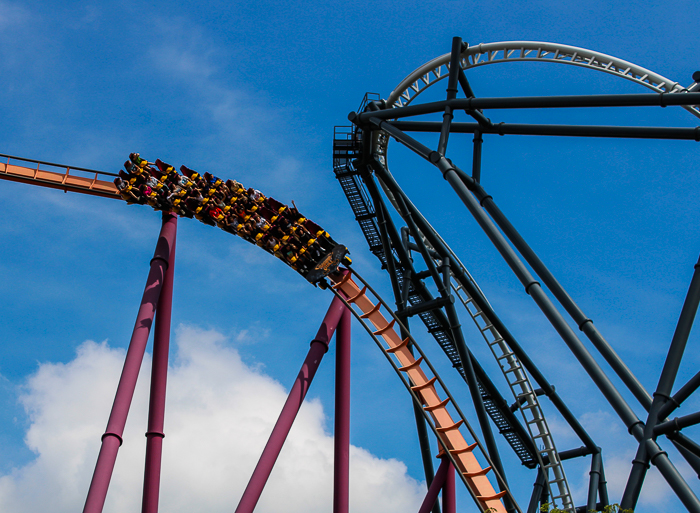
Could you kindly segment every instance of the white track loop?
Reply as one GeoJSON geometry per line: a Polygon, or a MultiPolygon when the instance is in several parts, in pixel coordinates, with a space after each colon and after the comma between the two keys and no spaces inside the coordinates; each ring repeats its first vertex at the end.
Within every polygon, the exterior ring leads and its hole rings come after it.
{"type": "MultiPolygon", "coordinates": [[[[465,70],[483,65],[510,62],[547,62],[574,65],[608,73],[634,82],[660,93],[685,93],[696,84],[692,84],[686,88],[650,70],[624,60],[592,50],[555,43],[531,41],[508,41],[483,44],[469,47],[462,54],[459,65],[465,70]]],[[[447,77],[449,73],[450,54],[448,53],[430,61],[409,74],[394,90],[386,100],[391,107],[400,107],[408,105],[422,92],[434,83],[447,77]]],[[[682,106],[691,113],[700,119],[700,109],[696,106],[682,106]]]]}

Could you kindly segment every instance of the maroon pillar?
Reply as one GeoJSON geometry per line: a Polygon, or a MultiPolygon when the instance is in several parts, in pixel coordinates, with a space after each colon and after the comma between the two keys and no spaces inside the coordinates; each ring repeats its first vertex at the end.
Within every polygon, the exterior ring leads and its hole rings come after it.
{"type": "Polygon", "coordinates": [[[164,436],[164,421],[170,333],[176,238],[174,237],[170,250],[169,263],[165,276],[156,312],[154,334],[150,396],[145,465],[142,513],[157,513],[158,509],[161,466],[162,445],[164,436]]]}
{"type": "Polygon", "coordinates": [[[133,395],[140,367],[142,361],[166,271],[171,248],[174,243],[177,225],[177,217],[164,213],[162,226],[154,255],[150,265],[150,270],[135,324],[106,430],[102,438],[102,443],[95,469],[86,500],[83,513],[101,513],[103,508],[117,453],[122,441],[123,431],[133,395]]]}
{"type": "Polygon", "coordinates": [[[334,451],[334,488],[333,513],[349,513],[349,459],[350,429],[350,380],[351,346],[351,312],[346,308],[341,317],[339,326],[336,336],[336,361],[334,451]]]}
{"type": "Polygon", "coordinates": [[[447,457],[442,457],[449,463],[443,488],[442,495],[443,513],[456,513],[455,467],[447,457]]]}
{"type": "Polygon", "coordinates": [[[419,513],[430,513],[438,497],[440,491],[445,483],[448,472],[452,468],[452,464],[448,458],[443,457],[440,465],[426,494],[426,496],[419,510],[419,513]]]}
{"type": "Polygon", "coordinates": [[[334,332],[346,307],[340,298],[335,297],[330,306],[315,338],[311,343],[310,349],[266,445],[248,484],[236,509],[235,513],[252,513],[258,501],[284,443],[320,363],[323,356],[328,348],[330,339],[334,332]]]}

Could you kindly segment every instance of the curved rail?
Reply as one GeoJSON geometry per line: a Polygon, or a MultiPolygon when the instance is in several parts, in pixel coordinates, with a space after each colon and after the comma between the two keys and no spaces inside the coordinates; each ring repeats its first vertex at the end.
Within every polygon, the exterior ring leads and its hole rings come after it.
{"type": "Polygon", "coordinates": [[[349,270],[343,275],[331,275],[333,289],[345,302],[356,317],[363,325],[396,370],[416,402],[420,405],[429,424],[435,433],[446,454],[450,458],[475,501],[483,512],[505,513],[506,509],[501,499],[507,494],[519,511],[517,504],[500,476],[495,476],[504,490],[497,493],[486,475],[492,471],[496,473],[481,443],[432,365],[410,334],[403,340],[395,330],[394,325],[401,326],[401,322],[371,287],[354,270],[349,270]],[[461,426],[465,426],[474,442],[469,444],[460,430],[461,426]],[[488,466],[482,467],[475,453],[478,449],[482,458],[487,460],[488,466]],[[460,420],[455,421],[448,408],[451,404],[460,420]],[[393,320],[387,320],[380,310],[383,306],[393,320]],[[437,388],[438,384],[447,397],[442,400],[437,388]],[[361,289],[353,280],[353,275],[364,285],[361,289]],[[419,359],[414,357],[411,347],[419,352],[419,359]],[[376,304],[368,297],[368,292],[376,298],[376,304]],[[383,340],[387,347],[383,346],[379,339],[383,340]]]}
{"type": "MultiPolygon", "coordinates": [[[[490,64],[513,62],[546,62],[573,65],[607,73],[632,81],[659,93],[684,93],[698,84],[694,83],[687,87],[683,87],[678,83],[652,71],[625,60],[595,51],[573,46],[548,42],[526,41],[507,41],[474,45],[468,48],[461,54],[460,67],[465,70],[490,64]]],[[[418,68],[401,81],[387,99],[388,104],[393,107],[400,107],[408,105],[421,93],[436,82],[446,78],[449,72],[450,53],[447,53],[432,60],[418,68]]],[[[700,119],[700,109],[696,106],[683,107],[700,119]]]]}

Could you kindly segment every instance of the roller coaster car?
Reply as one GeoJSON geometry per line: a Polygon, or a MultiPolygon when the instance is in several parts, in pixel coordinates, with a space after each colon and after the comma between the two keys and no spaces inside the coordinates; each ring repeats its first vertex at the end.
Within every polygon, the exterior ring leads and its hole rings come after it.
{"type": "Polygon", "coordinates": [[[340,264],[346,259],[349,252],[346,246],[338,244],[329,252],[328,252],[321,257],[314,263],[314,267],[303,276],[314,285],[327,276],[337,271],[340,264]]]}

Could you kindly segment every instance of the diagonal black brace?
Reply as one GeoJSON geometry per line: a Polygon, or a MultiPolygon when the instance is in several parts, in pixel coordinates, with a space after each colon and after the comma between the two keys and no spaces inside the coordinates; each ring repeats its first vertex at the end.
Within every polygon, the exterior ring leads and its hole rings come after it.
{"type": "MultiPolygon", "coordinates": [[[[457,86],[459,78],[460,64],[460,58],[463,47],[461,37],[454,37],[452,43],[452,48],[450,61],[448,82],[446,98],[448,101],[456,98],[457,94],[457,86]]],[[[446,105],[444,111],[443,118],[438,145],[438,151],[441,155],[445,155],[450,132],[450,127],[453,117],[453,110],[450,105],[446,105]]]]}

